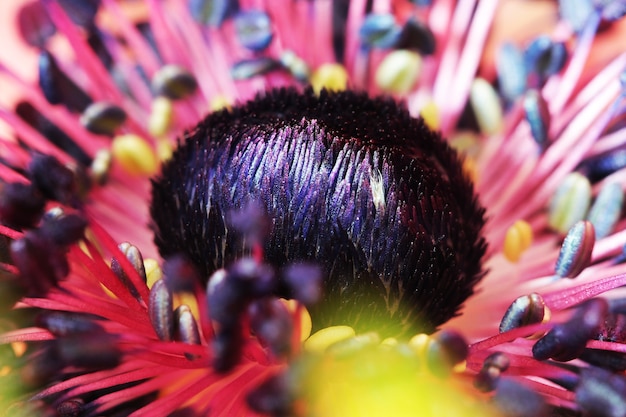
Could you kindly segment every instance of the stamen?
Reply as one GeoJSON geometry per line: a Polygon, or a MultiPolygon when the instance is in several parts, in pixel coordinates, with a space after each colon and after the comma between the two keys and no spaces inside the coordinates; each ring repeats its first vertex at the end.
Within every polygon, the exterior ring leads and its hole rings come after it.
{"type": "Polygon", "coordinates": [[[533,138],[537,143],[541,149],[545,149],[549,142],[550,120],[550,114],[547,104],[539,90],[531,89],[526,92],[523,103],[526,119],[530,127],[533,138]]]}
{"type": "Polygon", "coordinates": [[[154,151],[146,141],[136,134],[125,134],[114,137],[112,144],[111,150],[114,161],[120,164],[122,168],[132,175],[145,176],[150,176],[156,174],[158,167],[158,161],[154,151]]]}
{"type": "Polygon", "coordinates": [[[595,241],[595,231],[592,223],[588,221],[578,221],[570,230],[564,240],[555,267],[555,274],[560,277],[574,278],[580,274],[591,262],[591,257],[595,241]]]}
{"type": "Polygon", "coordinates": [[[365,17],[364,21],[359,31],[359,35],[363,46],[367,48],[373,47],[380,48],[390,48],[397,44],[400,39],[401,33],[401,28],[396,22],[395,16],[391,14],[378,14],[372,13],[365,17]]]}
{"type": "Polygon", "coordinates": [[[332,91],[344,91],[348,85],[349,77],[345,67],[340,64],[332,63],[328,63],[322,65],[315,69],[311,76],[310,82],[316,94],[320,94],[322,89],[326,89],[332,91]]]}
{"type": "Polygon", "coordinates": [[[379,65],[376,71],[375,78],[377,86],[383,91],[398,94],[406,94],[412,89],[420,75],[422,64],[422,60],[418,54],[412,51],[406,50],[395,50],[386,55],[379,65]]]}
{"type": "Polygon", "coordinates": [[[317,353],[323,353],[327,348],[335,343],[355,337],[357,332],[351,327],[342,325],[340,326],[331,326],[320,330],[313,334],[305,341],[304,346],[308,352],[317,353]]]}
{"type": "Polygon", "coordinates": [[[171,100],[163,95],[155,98],[152,102],[150,115],[148,121],[148,132],[154,137],[158,138],[163,136],[167,133],[171,126],[173,118],[173,104],[171,100]]]}
{"type": "Polygon", "coordinates": [[[80,118],[80,123],[90,132],[109,136],[113,136],[115,130],[123,124],[127,117],[126,112],[119,106],[106,102],[98,102],[91,104],[85,109],[80,118]]]}
{"type": "Polygon", "coordinates": [[[270,44],[273,38],[273,34],[270,17],[264,12],[257,10],[250,10],[236,14],[234,20],[235,32],[240,43],[246,48],[255,52],[259,52],[267,48],[270,44]]]}
{"type": "Polygon", "coordinates": [[[527,72],[522,51],[515,45],[507,42],[502,45],[498,52],[496,64],[497,66],[498,82],[501,94],[507,103],[512,103],[526,91],[527,83],[527,72]]]}
{"type": "Polygon", "coordinates": [[[481,78],[476,78],[471,86],[470,97],[470,102],[478,123],[480,129],[483,134],[491,135],[499,133],[503,126],[503,119],[502,108],[500,104],[499,98],[493,87],[485,80],[481,78]]]}
{"type": "Polygon", "coordinates": [[[500,323],[499,330],[502,333],[521,327],[533,324],[540,323],[550,315],[548,309],[540,295],[536,293],[531,294],[519,297],[511,304],[505,313],[500,323]]]}
{"type": "Polygon", "coordinates": [[[399,39],[395,47],[399,49],[410,49],[415,50],[423,56],[431,55],[435,52],[436,42],[434,35],[430,28],[420,20],[410,17],[402,27],[399,39]]]}
{"type": "Polygon", "coordinates": [[[43,214],[45,205],[45,200],[41,194],[30,184],[18,183],[0,183],[0,218],[4,224],[19,229],[33,227],[39,220],[43,214]]]}
{"type": "Polygon", "coordinates": [[[626,379],[621,375],[616,374],[596,368],[590,367],[581,371],[581,377],[580,382],[576,388],[576,402],[584,412],[588,415],[607,417],[614,416],[626,415],[626,379]]]}
{"type": "Polygon", "coordinates": [[[51,104],[64,104],[69,110],[77,112],[83,112],[92,101],[90,97],[80,88],[61,70],[52,54],[46,51],[42,51],[39,57],[39,86],[47,101],[51,104]]]}
{"type": "Polygon", "coordinates": [[[173,298],[172,294],[166,285],[164,280],[162,279],[155,282],[150,291],[149,309],[148,309],[150,320],[155,331],[160,340],[169,341],[173,339],[174,329],[173,304],[173,298]]]}
{"type": "Polygon", "coordinates": [[[201,342],[197,323],[195,318],[192,313],[190,308],[186,305],[181,305],[174,311],[175,323],[176,321],[175,332],[175,339],[188,344],[194,344],[199,345],[201,342]]]}
{"type": "Polygon", "coordinates": [[[573,172],[565,177],[561,184],[557,189],[550,202],[548,220],[549,226],[561,233],[565,234],[573,227],[575,223],[584,219],[590,206],[592,193],[591,186],[588,179],[577,172],[573,172]]]}
{"type": "Polygon", "coordinates": [[[619,220],[622,210],[624,198],[624,192],[620,183],[611,181],[603,185],[590,210],[587,218],[594,226],[596,238],[599,239],[609,236],[615,226],[619,220]]]}
{"type": "Polygon", "coordinates": [[[279,60],[282,66],[287,69],[292,76],[297,80],[303,82],[308,81],[311,76],[311,71],[307,63],[300,57],[294,52],[290,50],[285,50],[280,54],[279,60]]]}
{"type": "Polygon", "coordinates": [[[202,24],[217,27],[221,25],[232,13],[236,7],[236,2],[232,0],[190,0],[188,3],[191,15],[193,16],[195,20],[202,24]]]}
{"type": "Polygon", "coordinates": [[[505,237],[503,248],[503,254],[510,262],[517,262],[520,258],[524,251],[530,247],[533,241],[533,234],[531,226],[525,220],[517,220],[507,231],[505,237]]]}
{"type": "Polygon", "coordinates": [[[246,59],[236,62],[231,69],[230,74],[234,80],[245,80],[266,74],[275,70],[279,69],[281,65],[280,62],[272,58],[266,57],[260,57],[258,58],[246,59]]]}
{"type": "Polygon", "coordinates": [[[151,83],[152,90],[155,95],[161,95],[173,100],[177,100],[185,98],[189,96],[195,92],[198,86],[197,82],[193,74],[181,67],[176,65],[166,65],[158,70],[154,76],[151,83]]]}

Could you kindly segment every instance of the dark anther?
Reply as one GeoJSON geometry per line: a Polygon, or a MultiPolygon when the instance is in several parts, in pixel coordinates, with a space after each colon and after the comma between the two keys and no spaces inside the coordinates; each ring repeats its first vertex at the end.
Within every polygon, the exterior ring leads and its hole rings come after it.
{"type": "Polygon", "coordinates": [[[501,321],[499,328],[500,333],[501,333],[523,326],[532,324],[541,323],[544,318],[545,314],[547,308],[541,295],[532,292],[531,294],[519,297],[511,304],[505,313],[501,321]]]}
{"type": "Polygon", "coordinates": [[[564,362],[578,358],[584,351],[587,341],[591,339],[597,335],[608,314],[608,304],[604,299],[596,298],[587,301],[579,306],[574,314],[567,322],[555,325],[548,333],[536,342],[532,349],[533,355],[537,360],[546,360],[551,358],[555,360],[564,362]]]}
{"type": "Polygon", "coordinates": [[[604,350],[586,348],[580,356],[580,359],[592,365],[605,369],[617,372],[621,372],[626,371],[626,354],[621,352],[608,351],[604,350]]]}
{"type": "Polygon", "coordinates": [[[64,104],[69,110],[81,113],[91,102],[91,98],[66,75],[59,67],[54,57],[48,52],[44,50],[39,54],[39,86],[45,97],[50,104],[64,104]]]}
{"type": "Polygon", "coordinates": [[[47,311],[39,315],[36,322],[37,325],[46,329],[56,336],[60,337],[76,335],[86,335],[103,331],[102,327],[95,322],[93,317],[72,312],[72,313],[56,311],[47,311]]]}
{"type": "Polygon", "coordinates": [[[100,0],[57,0],[74,23],[82,27],[88,28],[94,25],[94,19],[98,11],[100,4],[100,0]]]}
{"type": "Polygon", "coordinates": [[[186,305],[181,305],[174,310],[175,326],[175,339],[184,343],[191,344],[199,344],[201,343],[199,331],[196,320],[190,308],[186,305]]]}
{"type": "Polygon", "coordinates": [[[126,113],[120,106],[105,102],[97,102],[88,106],[81,115],[80,120],[81,124],[89,131],[93,133],[112,136],[117,128],[123,124],[127,117],[126,113]]]}
{"type": "Polygon", "coordinates": [[[84,401],[80,399],[73,399],[64,401],[58,405],[56,409],[58,417],[80,417],[82,414],[84,406],[84,401]]]}
{"type": "Polygon", "coordinates": [[[19,10],[17,17],[18,28],[21,36],[28,44],[37,48],[43,48],[46,44],[48,39],[55,34],[56,29],[49,17],[41,2],[25,3],[19,10]]]}
{"type": "Polygon", "coordinates": [[[285,304],[277,298],[265,298],[251,303],[248,309],[248,314],[250,318],[250,327],[254,334],[258,337],[262,344],[268,346],[272,353],[278,357],[284,357],[289,355],[291,350],[291,342],[293,326],[293,319],[285,304]]]}
{"type": "Polygon", "coordinates": [[[496,387],[502,373],[508,369],[510,361],[507,355],[499,351],[488,356],[485,360],[482,368],[477,375],[474,384],[480,391],[487,392],[493,391],[496,387]]]}
{"type": "Polygon", "coordinates": [[[525,59],[527,67],[530,71],[529,78],[530,87],[538,87],[542,85],[548,77],[559,72],[565,63],[568,55],[566,47],[563,42],[554,42],[547,36],[540,36],[530,43],[525,51],[525,59]]]}
{"type": "Polygon", "coordinates": [[[271,377],[263,382],[251,392],[247,395],[247,403],[254,411],[276,417],[291,415],[294,398],[292,388],[289,383],[289,377],[284,374],[279,374],[271,377]]]}
{"type": "Polygon", "coordinates": [[[455,314],[482,276],[481,261],[486,246],[481,235],[484,216],[456,153],[441,138],[394,101],[352,92],[337,93],[287,90],[274,90],[230,111],[214,112],[189,133],[153,183],[151,211],[157,247],[165,258],[182,251],[205,277],[249,254],[249,248],[225,221],[227,214],[253,201],[260,203],[272,226],[263,244],[264,259],[278,271],[291,263],[315,263],[322,269],[323,290],[320,302],[310,308],[315,329],[338,324],[349,324],[361,334],[375,329],[383,336],[431,332],[455,314]]]}
{"type": "Polygon", "coordinates": [[[598,368],[590,367],[582,370],[580,382],[575,391],[576,395],[576,402],[586,415],[598,417],[622,417],[626,415],[626,380],[624,376],[615,374],[598,368]]]}
{"type": "Polygon", "coordinates": [[[395,47],[402,49],[414,49],[423,55],[430,55],[434,53],[436,44],[434,35],[428,26],[421,22],[413,18],[409,18],[404,24],[401,31],[399,40],[395,47]]]}
{"type": "Polygon", "coordinates": [[[528,387],[507,378],[501,378],[497,385],[496,391],[492,401],[504,417],[526,417],[530,416],[537,417],[547,417],[549,409],[540,394],[528,387]]]}
{"type": "Polygon", "coordinates": [[[277,287],[274,272],[269,266],[257,262],[251,258],[244,258],[235,262],[228,270],[228,277],[244,297],[252,297],[256,298],[270,295],[274,293],[277,287]]]}
{"type": "Polygon", "coordinates": [[[304,263],[287,265],[282,272],[282,278],[287,288],[288,296],[299,301],[307,306],[312,306],[320,299],[322,294],[323,272],[321,268],[317,265],[304,263]]]}
{"type": "Polygon", "coordinates": [[[438,376],[445,377],[449,375],[453,367],[466,359],[468,352],[468,345],[466,340],[457,332],[450,330],[442,330],[434,335],[427,347],[426,352],[426,358],[428,367],[432,373],[438,376]]]}
{"type": "Polygon", "coordinates": [[[164,96],[173,100],[182,99],[192,94],[197,88],[197,82],[192,73],[181,67],[174,65],[166,65],[158,70],[151,83],[154,94],[164,96]]]}
{"type": "Polygon", "coordinates": [[[31,102],[23,101],[17,104],[15,108],[15,113],[37,131],[51,143],[63,150],[82,166],[89,166],[92,161],[91,157],[64,131],[55,124],[30,103],[31,102]]]}
{"type": "Polygon", "coordinates": [[[46,293],[51,287],[55,287],[59,281],[66,277],[69,272],[69,266],[65,254],[65,249],[54,244],[48,239],[42,236],[38,230],[28,231],[22,238],[12,242],[10,248],[12,260],[20,272],[21,284],[29,295],[41,295],[46,293]]]}
{"type": "Polygon", "coordinates": [[[28,168],[34,186],[42,193],[45,198],[58,201],[64,204],[71,205],[76,202],[76,183],[74,175],[70,169],[63,165],[53,156],[40,154],[34,154],[30,162],[28,168]]]}
{"type": "Polygon", "coordinates": [[[87,221],[83,216],[76,214],[65,214],[58,217],[50,219],[44,216],[44,220],[39,230],[42,236],[44,237],[54,244],[61,246],[68,246],[77,242],[83,238],[85,230],[87,226],[87,221]]]}
{"type": "Polygon", "coordinates": [[[55,350],[60,362],[68,366],[86,368],[90,370],[105,369],[109,369],[116,366],[120,363],[122,354],[117,346],[117,341],[115,337],[109,334],[103,333],[95,333],[87,335],[74,335],[60,338],[55,341],[55,350]]]}
{"type": "Polygon", "coordinates": [[[4,224],[17,229],[28,228],[34,227],[38,222],[43,214],[45,205],[45,200],[41,194],[30,184],[18,183],[0,183],[0,221],[4,224]]]}

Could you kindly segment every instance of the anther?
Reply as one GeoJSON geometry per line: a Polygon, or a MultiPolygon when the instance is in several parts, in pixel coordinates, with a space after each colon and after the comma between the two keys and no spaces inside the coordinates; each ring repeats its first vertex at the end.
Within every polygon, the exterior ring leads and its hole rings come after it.
{"type": "Polygon", "coordinates": [[[194,93],[197,88],[197,82],[193,74],[181,67],[176,65],[166,65],[158,70],[152,81],[152,89],[155,95],[161,95],[173,100],[176,100],[184,98],[194,93]]]}
{"type": "Polygon", "coordinates": [[[508,378],[501,378],[497,384],[496,391],[493,400],[494,405],[497,407],[503,417],[522,417],[526,416],[543,417],[547,417],[549,409],[541,395],[534,390],[508,378]]]}
{"type": "Polygon", "coordinates": [[[540,91],[532,89],[526,92],[523,103],[526,120],[529,124],[532,136],[536,143],[543,149],[547,147],[549,140],[548,134],[550,127],[550,118],[551,118],[547,104],[540,91]]]}
{"type": "Polygon", "coordinates": [[[468,345],[466,340],[458,333],[454,331],[444,329],[432,336],[429,343],[426,348],[426,359],[428,367],[433,374],[440,377],[445,377],[449,375],[453,367],[466,359],[468,352],[468,345]]]}
{"type": "Polygon", "coordinates": [[[502,333],[517,328],[542,322],[548,313],[548,309],[541,295],[532,292],[531,294],[519,297],[511,304],[505,313],[500,323],[499,330],[502,333]]]}
{"type": "Polygon", "coordinates": [[[577,307],[576,311],[573,315],[567,322],[555,325],[549,332],[535,343],[532,349],[533,355],[537,360],[546,360],[551,358],[555,360],[564,362],[578,358],[584,351],[587,341],[597,335],[608,314],[608,304],[605,299],[595,298],[585,302],[577,307]]]}
{"type": "Polygon", "coordinates": [[[502,129],[503,123],[503,115],[500,100],[492,85],[484,79],[480,78],[476,78],[472,84],[470,92],[470,102],[478,123],[480,130],[483,134],[492,135],[497,133],[502,129]]]}
{"type": "Polygon", "coordinates": [[[257,10],[249,10],[237,14],[234,18],[235,31],[237,38],[242,45],[246,48],[256,52],[266,49],[272,41],[273,35],[270,17],[264,12],[257,10]]]}
{"type": "Polygon", "coordinates": [[[72,312],[72,313],[56,311],[49,311],[41,314],[36,321],[37,325],[46,329],[56,336],[61,337],[73,335],[85,335],[102,331],[102,328],[95,322],[93,317],[72,312]]]}
{"type": "Polygon", "coordinates": [[[272,58],[266,57],[259,57],[239,61],[234,64],[230,71],[231,77],[235,80],[246,80],[258,76],[263,75],[276,70],[281,66],[280,62],[272,58]]]}
{"type": "Polygon", "coordinates": [[[164,280],[158,280],[152,287],[150,292],[149,309],[148,308],[150,320],[155,331],[160,340],[167,341],[172,340],[174,331],[173,304],[173,298],[172,294],[166,285],[164,280]]]}
{"type": "Polygon", "coordinates": [[[171,100],[164,96],[158,96],[152,101],[151,112],[148,121],[148,132],[153,136],[158,138],[165,135],[170,128],[173,116],[173,104],[171,100]]]}
{"type": "Polygon", "coordinates": [[[434,35],[428,26],[412,17],[410,17],[402,27],[399,39],[395,46],[397,49],[410,49],[415,50],[424,56],[430,55],[435,52],[436,42],[434,35]]]}
{"type": "Polygon", "coordinates": [[[580,382],[576,388],[575,393],[576,402],[586,415],[591,415],[601,417],[614,417],[626,415],[626,380],[623,376],[597,368],[589,367],[581,370],[581,375],[580,382]]]}
{"type": "Polygon", "coordinates": [[[62,164],[53,156],[40,154],[34,154],[28,166],[28,170],[30,174],[33,186],[37,188],[46,199],[55,200],[67,205],[73,205],[76,201],[76,183],[74,173],[67,167],[62,164]]]}
{"type": "Polygon", "coordinates": [[[0,219],[2,223],[18,229],[34,227],[40,219],[43,214],[45,205],[45,200],[41,194],[30,184],[18,183],[0,183],[0,219]]]}
{"type": "Polygon", "coordinates": [[[508,103],[512,103],[526,91],[527,81],[527,72],[523,54],[521,50],[513,44],[509,43],[504,43],[498,52],[496,63],[498,75],[498,83],[501,94],[508,103]]]}
{"type": "Polygon", "coordinates": [[[591,202],[592,191],[589,180],[584,176],[577,172],[573,172],[567,176],[557,189],[550,202],[549,208],[548,221],[549,226],[560,233],[565,234],[573,227],[575,223],[585,218],[591,202]]]}
{"type": "Polygon", "coordinates": [[[342,65],[335,63],[326,63],[315,69],[311,76],[310,82],[317,95],[324,89],[331,91],[342,91],[346,89],[348,85],[349,76],[346,70],[342,65]]]}
{"type": "Polygon", "coordinates": [[[510,262],[517,262],[525,250],[529,248],[532,243],[533,237],[532,227],[524,220],[517,220],[507,231],[505,237],[503,248],[503,254],[510,262]]]}
{"type": "Polygon", "coordinates": [[[506,354],[499,352],[495,352],[486,358],[481,369],[477,375],[474,384],[476,388],[483,392],[489,392],[495,389],[499,380],[500,380],[501,374],[507,370],[510,364],[510,360],[506,354]]]}
{"type": "Polygon", "coordinates": [[[408,50],[396,50],[387,54],[380,63],[375,74],[375,80],[378,87],[385,92],[396,94],[406,94],[414,87],[419,77],[422,66],[422,59],[416,52],[408,50]]]}
{"type": "Polygon", "coordinates": [[[121,126],[125,121],[127,117],[126,112],[119,106],[106,102],[96,102],[88,106],[81,115],[80,120],[81,124],[90,132],[97,134],[112,136],[117,128],[121,126]]]}
{"type": "Polygon", "coordinates": [[[52,54],[45,50],[40,53],[38,65],[39,71],[39,86],[49,104],[64,104],[70,111],[81,112],[91,103],[91,98],[80,88],[61,70],[52,54]]]}
{"type": "Polygon", "coordinates": [[[365,47],[390,48],[394,46],[399,42],[401,33],[401,28],[396,22],[394,15],[390,14],[373,14],[367,15],[359,31],[359,35],[362,43],[365,47]]]}
{"type": "Polygon", "coordinates": [[[198,327],[196,320],[188,306],[183,304],[176,308],[174,315],[176,324],[175,329],[175,339],[184,343],[197,345],[201,343],[198,327]]]}
{"type": "Polygon", "coordinates": [[[589,212],[587,218],[594,226],[596,238],[600,239],[609,236],[620,217],[622,210],[624,198],[624,192],[621,185],[617,182],[608,182],[602,187],[589,212]]]}
{"type": "Polygon", "coordinates": [[[574,278],[580,274],[591,262],[591,257],[595,241],[595,231],[592,223],[586,220],[577,222],[570,230],[564,240],[555,267],[555,274],[560,277],[574,278]]]}
{"type": "Polygon", "coordinates": [[[147,142],[142,138],[135,134],[123,134],[115,137],[112,144],[111,151],[114,160],[121,165],[124,170],[133,175],[149,176],[155,174],[158,168],[158,161],[155,152],[147,142]]]}

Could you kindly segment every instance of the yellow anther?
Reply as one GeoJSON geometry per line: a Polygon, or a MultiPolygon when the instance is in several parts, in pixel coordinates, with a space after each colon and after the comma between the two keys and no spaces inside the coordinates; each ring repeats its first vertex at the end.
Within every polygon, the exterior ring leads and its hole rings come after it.
{"type": "Polygon", "coordinates": [[[331,345],[335,343],[355,336],[356,334],[354,328],[347,326],[331,326],[318,331],[309,337],[304,343],[305,350],[316,353],[322,353],[331,345]]]}
{"type": "Polygon", "coordinates": [[[439,130],[440,126],[439,110],[435,102],[431,101],[424,105],[420,112],[421,117],[423,118],[425,123],[430,129],[435,130],[439,130]]]}
{"type": "Polygon", "coordinates": [[[112,154],[115,161],[120,164],[124,170],[133,175],[152,176],[158,171],[158,161],[155,152],[146,141],[137,135],[133,134],[124,134],[114,138],[112,145],[112,154]]]}
{"type": "Polygon", "coordinates": [[[199,308],[196,297],[193,293],[189,292],[178,292],[174,293],[173,302],[173,308],[177,308],[181,305],[185,305],[188,306],[193,316],[197,319],[200,317],[199,308]]]}
{"type": "Polygon", "coordinates": [[[91,176],[94,181],[98,184],[102,185],[106,182],[108,178],[108,174],[111,166],[112,158],[111,152],[107,149],[102,149],[97,151],[91,165],[91,176]]]}
{"type": "Polygon", "coordinates": [[[463,162],[463,171],[467,176],[473,183],[477,183],[478,179],[479,170],[478,169],[475,161],[473,157],[466,156],[463,162]]]}
{"type": "Polygon", "coordinates": [[[300,310],[300,315],[299,326],[300,337],[301,343],[308,339],[311,334],[312,326],[312,320],[310,314],[306,308],[295,300],[291,300],[281,299],[281,300],[286,306],[289,312],[293,314],[299,306],[300,310]]]}
{"type": "Polygon", "coordinates": [[[375,80],[378,87],[383,91],[398,94],[405,94],[411,91],[420,75],[422,64],[422,58],[415,52],[407,50],[396,50],[388,54],[381,62],[376,71],[375,80]]]}
{"type": "Polygon", "coordinates": [[[533,237],[532,227],[524,220],[518,220],[507,230],[503,247],[503,254],[510,262],[517,262],[524,251],[530,247],[533,237]]]}
{"type": "Polygon", "coordinates": [[[548,217],[548,223],[551,228],[565,235],[578,221],[585,219],[591,203],[592,195],[592,189],[589,180],[584,176],[576,171],[567,175],[564,180],[557,188],[550,201],[548,217]]]}
{"type": "Polygon", "coordinates": [[[348,80],[348,74],[346,70],[342,65],[335,63],[328,63],[322,65],[315,70],[311,76],[310,82],[317,95],[323,88],[334,91],[342,91],[347,88],[348,80]]]}
{"type": "Polygon", "coordinates": [[[409,345],[416,353],[421,359],[425,357],[426,350],[430,342],[430,338],[427,334],[418,334],[412,337],[409,341],[409,345]]]}
{"type": "Polygon", "coordinates": [[[472,83],[470,94],[470,102],[478,124],[482,133],[492,135],[500,132],[503,126],[503,113],[499,98],[494,88],[484,79],[478,78],[472,83]]]}
{"type": "Polygon", "coordinates": [[[171,100],[163,96],[159,96],[152,101],[151,112],[148,121],[148,130],[151,135],[155,137],[160,137],[165,135],[170,128],[173,117],[173,104],[171,100]]]}
{"type": "Polygon", "coordinates": [[[161,162],[165,162],[171,158],[174,150],[174,147],[171,141],[168,138],[165,137],[157,139],[157,156],[161,162]]]}
{"type": "Polygon", "coordinates": [[[146,258],[148,259],[144,259],[144,268],[146,273],[147,279],[147,285],[150,289],[154,283],[163,277],[162,271],[157,261],[151,258],[146,258]]]}
{"type": "Polygon", "coordinates": [[[453,368],[453,372],[458,373],[464,373],[467,367],[467,361],[462,361],[454,366],[453,368]]]}
{"type": "Polygon", "coordinates": [[[391,337],[384,339],[381,343],[381,345],[386,346],[397,346],[398,344],[398,342],[396,338],[391,337]]]}
{"type": "Polygon", "coordinates": [[[223,96],[216,96],[211,100],[210,105],[210,111],[213,112],[225,109],[230,109],[232,104],[230,100],[227,97],[223,96]]]}

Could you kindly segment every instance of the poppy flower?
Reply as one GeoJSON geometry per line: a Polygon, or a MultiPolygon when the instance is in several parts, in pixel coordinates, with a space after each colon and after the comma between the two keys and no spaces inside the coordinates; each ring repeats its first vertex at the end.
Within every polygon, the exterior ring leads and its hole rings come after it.
{"type": "Polygon", "coordinates": [[[0,65],[0,77],[17,99],[0,107],[5,129],[0,137],[1,405],[15,415],[312,415],[604,415],[626,416],[624,301],[626,226],[623,213],[625,152],[624,103],[626,52],[621,44],[623,2],[429,1],[212,1],[44,0],[20,3],[15,16],[16,27],[36,68],[34,81],[7,58],[0,65]]]}

